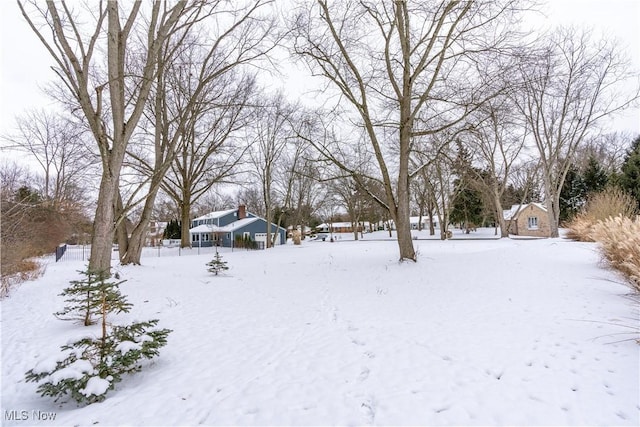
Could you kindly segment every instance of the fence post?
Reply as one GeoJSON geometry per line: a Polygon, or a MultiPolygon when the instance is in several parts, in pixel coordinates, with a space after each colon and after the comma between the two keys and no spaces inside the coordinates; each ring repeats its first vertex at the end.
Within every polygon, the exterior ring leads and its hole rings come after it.
{"type": "Polygon", "coordinates": [[[67,247],[67,245],[66,244],[62,244],[58,246],[57,246],[55,250],[56,259],[56,263],[57,262],[62,258],[66,251],[67,247]]]}

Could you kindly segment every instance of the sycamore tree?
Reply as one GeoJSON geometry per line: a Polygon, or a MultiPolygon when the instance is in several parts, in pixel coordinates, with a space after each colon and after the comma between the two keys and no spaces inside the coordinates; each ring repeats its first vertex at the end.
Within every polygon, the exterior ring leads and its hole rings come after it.
{"type": "MultiPolygon", "coordinates": [[[[297,107],[285,99],[284,94],[280,92],[272,96],[266,95],[255,110],[255,119],[249,129],[248,137],[252,144],[248,153],[248,158],[251,165],[251,173],[260,185],[262,202],[265,209],[266,229],[266,248],[274,247],[275,239],[270,226],[274,221],[274,213],[277,203],[278,195],[276,189],[276,177],[279,165],[286,161],[286,153],[291,148],[289,143],[294,135],[291,124],[297,107]]],[[[284,194],[279,194],[283,208],[288,208],[290,204],[293,174],[286,174],[289,178],[285,178],[284,194]]],[[[300,156],[294,155],[295,160],[300,156]]]]}
{"type": "Polygon", "coordinates": [[[514,27],[516,10],[523,8],[521,1],[501,0],[489,2],[448,1],[444,2],[406,1],[353,1],[333,2],[318,0],[314,2],[302,2],[296,12],[291,35],[294,53],[306,63],[313,74],[324,79],[328,102],[334,102],[332,124],[355,130],[342,132],[344,138],[339,140],[311,137],[312,142],[328,158],[361,184],[381,182],[384,190],[381,198],[368,192],[385,209],[396,224],[400,259],[416,261],[416,254],[411,237],[410,222],[410,182],[422,166],[410,167],[414,139],[439,133],[459,124],[488,97],[487,81],[479,77],[479,58],[485,53],[499,51],[510,38],[509,30],[514,27]],[[374,160],[375,170],[371,177],[362,177],[349,161],[333,154],[338,145],[358,143],[348,135],[358,136],[364,131],[365,142],[374,160]]]}
{"type": "Polygon", "coordinates": [[[514,92],[517,106],[529,129],[540,159],[540,166],[550,226],[550,237],[558,237],[561,192],[577,151],[598,128],[602,119],[628,107],[638,100],[640,88],[636,87],[631,93],[622,85],[634,75],[612,40],[597,40],[588,32],[571,28],[559,30],[538,42],[538,48],[525,55],[520,62],[521,90],[514,92]]]}
{"type": "Polygon", "coordinates": [[[121,172],[127,147],[147,104],[157,69],[159,53],[166,40],[170,38],[182,27],[199,19],[205,5],[204,1],[185,1],[144,3],[139,1],[121,3],[115,0],[70,5],[65,2],[49,0],[45,3],[33,1],[18,1],[18,5],[27,23],[51,56],[60,85],[68,95],[70,109],[76,112],[90,130],[99,151],[102,169],[93,228],[89,269],[93,271],[110,271],[111,255],[116,223],[115,209],[121,172]],[[132,61],[141,65],[132,67],[132,61]],[[138,72],[129,72],[132,68],[138,72]]]}
{"type": "Polygon", "coordinates": [[[88,182],[91,178],[89,171],[97,159],[86,142],[86,129],[79,123],[67,115],[42,109],[33,109],[16,118],[17,128],[15,133],[4,137],[4,148],[24,153],[36,161],[43,178],[42,191],[45,200],[56,210],[72,204],[80,204],[87,199],[85,191],[88,182]]]}
{"type": "Polygon", "coordinates": [[[474,126],[466,133],[474,160],[483,167],[470,169],[471,179],[482,193],[492,209],[501,237],[509,237],[509,223],[503,216],[503,196],[509,184],[513,169],[519,165],[525,158],[525,144],[527,136],[527,128],[519,125],[516,113],[516,109],[508,97],[497,97],[484,105],[475,116],[474,126]]]}
{"type": "MultiPolygon", "coordinates": [[[[207,3],[210,13],[197,24],[184,29],[177,40],[168,40],[159,54],[152,101],[147,107],[145,116],[149,131],[144,143],[137,144],[127,151],[131,160],[129,164],[143,176],[142,185],[134,185],[128,201],[122,205],[123,214],[135,207],[137,197],[141,207],[137,222],[129,239],[124,220],[119,223],[118,238],[121,264],[139,264],[142,249],[158,192],[162,187],[180,208],[180,216],[183,224],[189,224],[192,205],[214,185],[233,173],[243,150],[233,146],[233,134],[244,125],[247,116],[244,112],[247,98],[253,90],[254,78],[245,68],[256,64],[272,50],[277,41],[274,18],[269,14],[269,0],[252,2],[234,2],[230,9],[228,1],[211,1],[207,3]]],[[[190,245],[188,226],[182,232],[182,247],[190,245]]]]}

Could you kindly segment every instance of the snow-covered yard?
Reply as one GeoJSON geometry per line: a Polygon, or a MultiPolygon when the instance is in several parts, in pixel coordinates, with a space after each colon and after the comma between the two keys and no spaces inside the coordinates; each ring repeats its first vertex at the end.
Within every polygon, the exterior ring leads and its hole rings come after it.
{"type": "Polygon", "coordinates": [[[83,329],[78,325],[58,320],[51,314],[63,307],[63,299],[57,296],[84,265],[81,261],[49,264],[43,278],[17,286],[2,304],[2,416],[4,425],[398,425],[640,425],[640,347],[632,339],[639,325],[638,303],[624,296],[630,291],[614,273],[600,268],[595,245],[564,240],[490,240],[418,241],[419,263],[398,263],[395,241],[350,241],[345,238],[336,243],[307,241],[300,247],[289,245],[266,251],[224,251],[230,270],[216,278],[205,268],[212,255],[144,258],[142,267],[117,267],[125,282],[120,288],[136,306],[117,320],[160,318],[159,326],[173,329],[167,347],[139,373],[122,380],[103,402],[80,408],[72,401],[62,406],[36,394],[36,384],[24,382],[24,373],[83,329]],[[38,415],[55,413],[55,420],[38,421],[38,415]]]}

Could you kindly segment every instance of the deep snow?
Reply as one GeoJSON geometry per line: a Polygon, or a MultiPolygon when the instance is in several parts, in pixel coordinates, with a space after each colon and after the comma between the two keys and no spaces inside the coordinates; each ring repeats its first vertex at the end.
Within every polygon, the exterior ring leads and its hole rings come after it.
{"type": "Polygon", "coordinates": [[[222,252],[230,270],[218,277],[206,271],[212,255],[144,258],[142,267],[116,267],[126,281],[120,288],[134,306],[132,312],[118,317],[118,321],[160,319],[159,327],[174,329],[159,357],[136,375],[126,377],[103,402],[80,408],[73,402],[61,405],[35,394],[36,384],[24,382],[24,373],[53,354],[72,337],[85,333],[83,326],[55,319],[52,313],[63,308],[63,298],[57,296],[83,266],[82,261],[49,263],[42,278],[19,285],[2,304],[2,416],[4,425],[371,425],[640,425],[640,348],[628,333],[639,325],[638,303],[624,296],[630,291],[613,272],[600,268],[595,245],[561,239],[418,241],[419,263],[398,263],[395,241],[368,241],[309,242],[267,250],[222,252]],[[38,421],[38,414],[55,412],[55,420],[38,421]]]}

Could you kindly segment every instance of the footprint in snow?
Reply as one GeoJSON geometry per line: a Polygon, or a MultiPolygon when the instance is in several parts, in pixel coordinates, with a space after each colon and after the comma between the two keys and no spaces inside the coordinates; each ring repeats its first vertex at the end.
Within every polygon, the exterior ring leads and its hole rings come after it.
{"type": "Polygon", "coordinates": [[[371,399],[367,399],[366,401],[361,404],[361,408],[363,411],[367,419],[367,424],[373,424],[375,419],[375,402],[371,399]]]}
{"type": "Polygon", "coordinates": [[[367,367],[363,367],[358,377],[358,381],[364,381],[368,378],[370,373],[370,369],[367,367]]]}
{"type": "Polygon", "coordinates": [[[437,413],[445,412],[446,411],[450,409],[450,407],[449,405],[445,405],[443,406],[439,406],[441,407],[434,408],[434,412],[437,413]]]}

